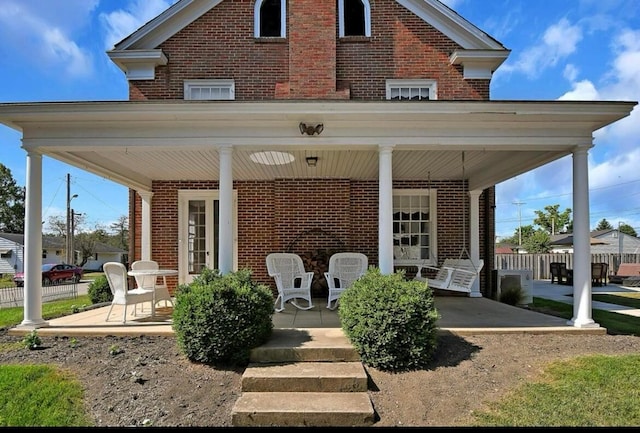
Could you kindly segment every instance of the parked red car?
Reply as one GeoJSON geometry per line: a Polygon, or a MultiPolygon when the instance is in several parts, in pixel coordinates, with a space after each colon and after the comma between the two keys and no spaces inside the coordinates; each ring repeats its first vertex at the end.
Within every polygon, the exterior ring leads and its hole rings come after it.
{"type": "MultiPolygon", "coordinates": [[[[74,265],[64,264],[42,264],[42,285],[60,284],[67,281],[76,283],[81,280],[83,273],[83,269],[74,265]]],[[[18,286],[23,286],[24,282],[24,272],[19,272],[14,275],[14,283],[18,286]]]]}

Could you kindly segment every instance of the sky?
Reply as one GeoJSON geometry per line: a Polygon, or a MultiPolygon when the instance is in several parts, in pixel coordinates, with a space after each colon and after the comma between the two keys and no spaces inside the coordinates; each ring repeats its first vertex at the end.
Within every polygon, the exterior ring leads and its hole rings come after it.
{"type": "MultiPolygon", "coordinates": [[[[511,50],[510,56],[494,74],[491,85],[491,100],[587,100],[640,101],[640,5],[637,0],[446,0],[446,5],[511,50]]],[[[0,102],[81,101],[127,100],[127,83],[123,73],[111,62],[106,53],[115,44],[170,6],[176,0],[0,0],[0,102]]],[[[626,223],[640,233],[640,108],[636,107],[629,117],[596,132],[589,158],[590,202],[590,226],[593,230],[601,220],[605,219],[614,227],[626,223]]],[[[128,193],[125,187],[46,157],[43,161],[43,219],[66,215],[67,173],[71,178],[72,209],[85,215],[85,224],[79,231],[108,226],[128,213],[128,193]]],[[[499,238],[515,235],[519,226],[532,225],[538,210],[558,204],[560,212],[572,206],[572,158],[568,156],[496,186],[496,233],[499,238]]],[[[19,185],[26,184],[26,154],[20,146],[20,133],[0,124],[0,162],[9,168],[19,185]]]]}

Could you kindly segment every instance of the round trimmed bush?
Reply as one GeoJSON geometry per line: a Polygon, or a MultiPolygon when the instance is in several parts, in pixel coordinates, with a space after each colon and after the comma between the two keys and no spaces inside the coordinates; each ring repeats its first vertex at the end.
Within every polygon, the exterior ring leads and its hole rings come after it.
{"type": "Polygon", "coordinates": [[[105,275],[100,275],[89,284],[88,289],[88,295],[90,299],[93,304],[97,304],[111,302],[113,299],[113,295],[107,279],[105,275]]]}
{"type": "Polygon", "coordinates": [[[344,332],[359,353],[362,362],[372,367],[389,371],[397,371],[423,368],[427,366],[437,346],[437,329],[436,325],[439,315],[435,307],[433,293],[425,283],[413,280],[405,281],[403,272],[383,276],[378,268],[370,267],[368,271],[341,295],[338,310],[344,332]]]}
{"type": "Polygon", "coordinates": [[[273,294],[269,287],[251,281],[251,271],[243,270],[222,275],[216,270],[205,269],[198,278],[188,285],[182,285],[177,289],[173,317],[173,326],[179,348],[191,360],[204,363],[217,364],[246,365],[249,360],[250,350],[266,342],[273,330],[272,315],[274,311],[273,294]]]}

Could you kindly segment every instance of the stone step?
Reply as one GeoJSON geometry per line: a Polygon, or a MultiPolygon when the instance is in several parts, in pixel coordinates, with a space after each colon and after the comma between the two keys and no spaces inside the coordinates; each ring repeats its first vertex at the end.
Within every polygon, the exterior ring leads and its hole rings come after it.
{"type": "Polygon", "coordinates": [[[273,330],[272,335],[266,343],[251,350],[250,359],[252,363],[272,363],[305,361],[310,362],[340,361],[344,362],[361,361],[358,353],[340,328],[279,328],[273,330]]]}
{"type": "Polygon", "coordinates": [[[295,363],[265,364],[251,364],[246,368],[242,378],[242,392],[366,392],[368,385],[368,377],[361,362],[297,362],[295,363]]]}
{"type": "Polygon", "coordinates": [[[374,422],[374,410],[367,392],[244,392],[236,402],[232,411],[232,426],[371,426],[374,422]]]}

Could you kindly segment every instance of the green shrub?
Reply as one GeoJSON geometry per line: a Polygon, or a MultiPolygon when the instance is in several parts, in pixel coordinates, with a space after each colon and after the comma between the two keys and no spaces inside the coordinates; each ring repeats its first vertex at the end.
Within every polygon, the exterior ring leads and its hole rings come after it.
{"type": "Polygon", "coordinates": [[[427,366],[437,345],[437,329],[436,325],[439,315],[434,304],[433,292],[425,283],[413,280],[405,281],[403,272],[383,276],[378,268],[370,268],[365,275],[356,281],[341,296],[338,310],[343,329],[365,364],[382,370],[397,371],[423,368],[427,366]]]}
{"type": "Polygon", "coordinates": [[[519,282],[514,282],[505,278],[502,283],[501,288],[499,299],[500,302],[515,306],[516,305],[521,303],[525,297],[525,293],[519,282]]]}
{"type": "Polygon", "coordinates": [[[90,299],[93,304],[97,304],[109,302],[113,301],[113,295],[107,279],[105,275],[100,275],[91,282],[88,287],[88,294],[90,299]]]}
{"type": "Polygon", "coordinates": [[[204,269],[199,277],[189,284],[179,286],[176,292],[175,306],[173,314],[173,326],[179,348],[189,359],[203,363],[218,364],[247,365],[251,349],[265,343],[270,336],[273,328],[272,315],[274,311],[273,294],[269,287],[251,281],[251,271],[243,270],[222,275],[216,270],[204,269]]]}

